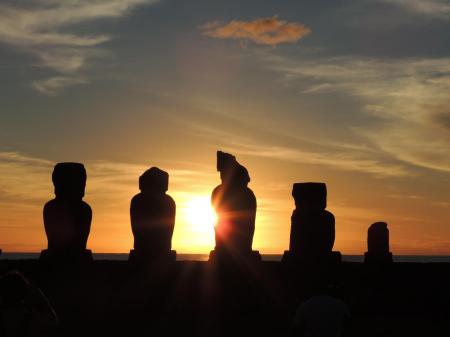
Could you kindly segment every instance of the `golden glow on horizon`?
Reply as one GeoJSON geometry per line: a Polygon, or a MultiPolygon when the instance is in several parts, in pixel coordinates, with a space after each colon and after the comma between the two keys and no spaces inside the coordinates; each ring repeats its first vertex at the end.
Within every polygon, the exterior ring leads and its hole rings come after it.
{"type": "MultiPolygon", "coordinates": [[[[298,165],[286,168],[286,177],[278,167],[281,163],[269,161],[260,162],[245,157],[241,160],[252,171],[252,180],[249,186],[255,193],[258,204],[253,248],[264,254],[280,254],[289,247],[290,217],[295,206],[290,192],[293,181],[309,180],[326,181],[329,189],[328,208],[336,217],[336,240],[334,249],[346,254],[363,254],[367,249],[367,228],[373,222],[383,220],[389,224],[391,249],[395,254],[430,255],[449,255],[448,230],[443,224],[442,230],[438,225],[448,222],[449,214],[447,204],[437,204],[435,199],[390,196],[391,191],[376,180],[366,180],[366,190],[360,189],[353,179],[353,175],[335,176],[328,172],[322,173],[317,169],[311,172],[298,165]],[[437,224],[427,228],[424,223],[437,224]],[[365,193],[368,188],[372,193],[365,193]]],[[[0,248],[5,252],[39,252],[48,245],[42,220],[42,210],[44,203],[54,197],[51,181],[51,165],[39,158],[21,157],[18,162],[0,161],[0,176],[5,177],[0,185],[8,194],[6,199],[0,201],[0,248]]],[[[95,163],[86,163],[89,176],[85,200],[93,210],[93,219],[87,247],[97,253],[127,253],[133,246],[129,209],[131,198],[138,192],[136,179],[147,167],[135,164],[95,163]]],[[[215,246],[214,231],[215,215],[210,203],[211,190],[221,181],[213,167],[201,170],[196,167],[187,170],[169,166],[164,168],[171,174],[169,193],[177,204],[176,223],[171,247],[180,254],[209,253],[215,246]]],[[[205,164],[212,162],[211,158],[205,158],[205,164]]]]}

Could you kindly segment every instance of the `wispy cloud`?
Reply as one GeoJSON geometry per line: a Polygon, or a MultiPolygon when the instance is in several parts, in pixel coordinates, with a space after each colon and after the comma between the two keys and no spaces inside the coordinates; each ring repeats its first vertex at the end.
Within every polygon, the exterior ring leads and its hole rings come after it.
{"type": "Polygon", "coordinates": [[[444,129],[448,131],[450,134],[450,108],[446,107],[442,109],[436,108],[436,112],[431,116],[433,121],[439,126],[444,129]]]}
{"type": "Polygon", "coordinates": [[[263,56],[269,68],[279,73],[289,86],[298,86],[300,92],[311,95],[337,93],[355,96],[362,102],[356,114],[366,114],[380,123],[368,123],[364,126],[355,127],[353,131],[370,140],[373,145],[397,159],[415,166],[450,172],[450,160],[448,153],[450,146],[448,123],[448,107],[450,103],[450,58],[384,60],[349,56],[345,57],[307,59],[283,57],[271,54],[263,56]]]}
{"type": "Polygon", "coordinates": [[[20,199],[22,203],[26,201],[36,201],[43,197],[49,189],[45,187],[45,182],[52,181],[48,177],[48,173],[52,168],[52,162],[48,160],[24,155],[17,152],[0,152],[0,174],[3,178],[0,185],[0,205],[12,199],[20,199]],[[46,173],[48,179],[41,179],[46,173]]]}
{"type": "Polygon", "coordinates": [[[113,38],[109,34],[96,33],[83,35],[76,32],[77,25],[84,22],[110,18],[119,18],[125,16],[135,7],[142,4],[154,3],[158,0],[75,0],[63,1],[49,0],[35,1],[31,0],[24,3],[10,5],[6,4],[0,5],[0,43],[5,43],[36,58],[39,66],[50,69],[59,74],[48,79],[43,79],[33,82],[33,88],[44,94],[53,95],[63,88],[75,84],[87,83],[88,81],[78,74],[87,64],[89,60],[100,57],[105,54],[99,46],[113,38]]]}
{"type": "Polygon", "coordinates": [[[446,0],[425,0],[427,1],[419,0],[382,0],[383,2],[390,3],[394,5],[400,6],[405,9],[412,12],[428,15],[433,17],[446,19],[450,19],[450,3],[446,0]]]}
{"type": "Polygon", "coordinates": [[[306,151],[296,148],[281,146],[260,145],[249,143],[236,143],[228,147],[229,151],[240,154],[269,158],[304,164],[320,165],[342,170],[362,172],[372,174],[381,177],[386,177],[405,176],[410,175],[406,169],[400,165],[384,163],[383,162],[369,157],[363,153],[359,153],[355,151],[342,152],[331,151],[327,152],[319,151],[306,151]]]}
{"type": "Polygon", "coordinates": [[[228,23],[224,23],[217,21],[204,24],[200,28],[203,34],[210,37],[221,39],[232,39],[244,41],[251,41],[257,44],[268,45],[273,46],[284,43],[295,43],[312,32],[311,29],[300,23],[283,21],[275,17],[260,18],[252,21],[247,21],[233,20],[228,23]]]}
{"type": "Polygon", "coordinates": [[[66,87],[75,85],[80,84],[84,84],[89,83],[87,79],[80,77],[54,76],[56,77],[47,78],[47,79],[37,81],[33,81],[32,85],[34,89],[41,93],[49,96],[53,96],[57,94],[60,90],[66,87]]]}
{"type": "Polygon", "coordinates": [[[390,161],[383,157],[380,153],[367,148],[363,146],[350,146],[346,144],[321,142],[312,142],[300,139],[291,139],[299,145],[283,145],[283,142],[277,141],[277,135],[272,135],[272,141],[267,141],[267,137],[255,138],[249,138],[240,135],[235,132],[217,128],[212,125],[203,125],[199,122],[192,126],[190,131],[198,136],[213,139],[212,143],[224,150],[233,153],[271,159],[275,159],[287,162],[303,164],[318,165],[334,169],[357,172],[367,173],[377,177],[391,177],[410,176],[412,174],[403,164],[390,161]]]}

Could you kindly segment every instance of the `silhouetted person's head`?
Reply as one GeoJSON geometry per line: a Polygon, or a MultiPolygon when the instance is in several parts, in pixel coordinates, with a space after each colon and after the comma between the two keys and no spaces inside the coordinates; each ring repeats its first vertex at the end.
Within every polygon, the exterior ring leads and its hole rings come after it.
{"type": "Polygon", "coordinates": [[[52,175],[52,179],[55,189],[55,194],[58,199],[81,200],[85,193],[85,189],[87,177],[85,167],[80,163],[59,163],[55,165],[52,175]]]}
{"type": "Polygon", "coordinates": [[[295,200],[296,207],[297,209],[318,210],[324,210],[326,207],[327,194],[326,183],[318,183],[308,182],[306,183],[294,183],[293,188],[292,194],[295,200]]]}
{"type": "Polygon", "coordinates": [[[168,173],[156,167],[152,167],[141,175],[139,179],[139,188],[143,193],[156,194],[165,194],[168,189],[168,183],[169,177],[168,173]]]}
{"type": "Polygon", "coordinates": [[[30,285],[28,281],[20,272],[16,271],[10,271],[0,277],[0,298],[3,305],[9,306],[22,301],[26,298],[29,291],[30,285]]]}

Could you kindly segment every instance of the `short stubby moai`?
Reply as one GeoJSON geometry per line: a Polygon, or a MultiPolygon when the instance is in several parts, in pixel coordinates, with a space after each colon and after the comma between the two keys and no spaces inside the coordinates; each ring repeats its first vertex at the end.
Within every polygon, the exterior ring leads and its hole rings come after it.
{"type": "Polygon", "coordinates": [[[289,250],[284,253],[283,261],[317,262],[331,260],[340,260],[341,257],[339,252],[332,252],[335,239],[335,219],[333,214],[325,209],[327,202],[327,191],[325,183],[318,183],[309,182],[305,183],[295,183],[293,186],[292,195],[294,198],[296,207],[291,217],[291,226],[289,250]]]}
{"type": "Polygon", "coordinates": [[[392,254],[389,248],[389,232],[387,223],[383,222],[376,222],[369,227],[367,240],[368,250],[365,254],[364,259],[365,263],[391,263],[393,260],[392,254]]]}

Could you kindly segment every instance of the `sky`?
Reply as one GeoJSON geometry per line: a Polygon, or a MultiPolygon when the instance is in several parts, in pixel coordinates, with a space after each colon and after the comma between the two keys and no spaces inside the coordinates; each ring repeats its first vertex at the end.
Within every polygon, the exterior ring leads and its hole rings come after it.
{"type": "Polygon", "coordinates": [[[290,217],[294,208],[292,183],[312,181],[327,182],[328,208],[336,217],[336,239],[334,249],[346,254],[363,254],[366,250],[367,227],[377,221],[387,221],[393,254],[450,255],[450,2],[442,0],[354,0],[340,1],[218,0],[3,0],[0,7],[0,248],[4,251],[37,252],[47,247],[42,218],[43,204],[54,197],[50,174],[56,162],[72,161],[85,163],[88,175],[85,200],[94,209],[88,248],[96,252],[128,252],[132,245],[128,203],[138,191],[138,177],[153,165],[170,173],[169,192],[178,205],[173,247],[180,253],[208,253],[214,246],[213,226],[207,220],[210,193],[220,181],[215,162],[217,149],[230,152],[248,169],[258,206],[253,247],[264,254],[280,254],[289,247],[290,217]]]}

